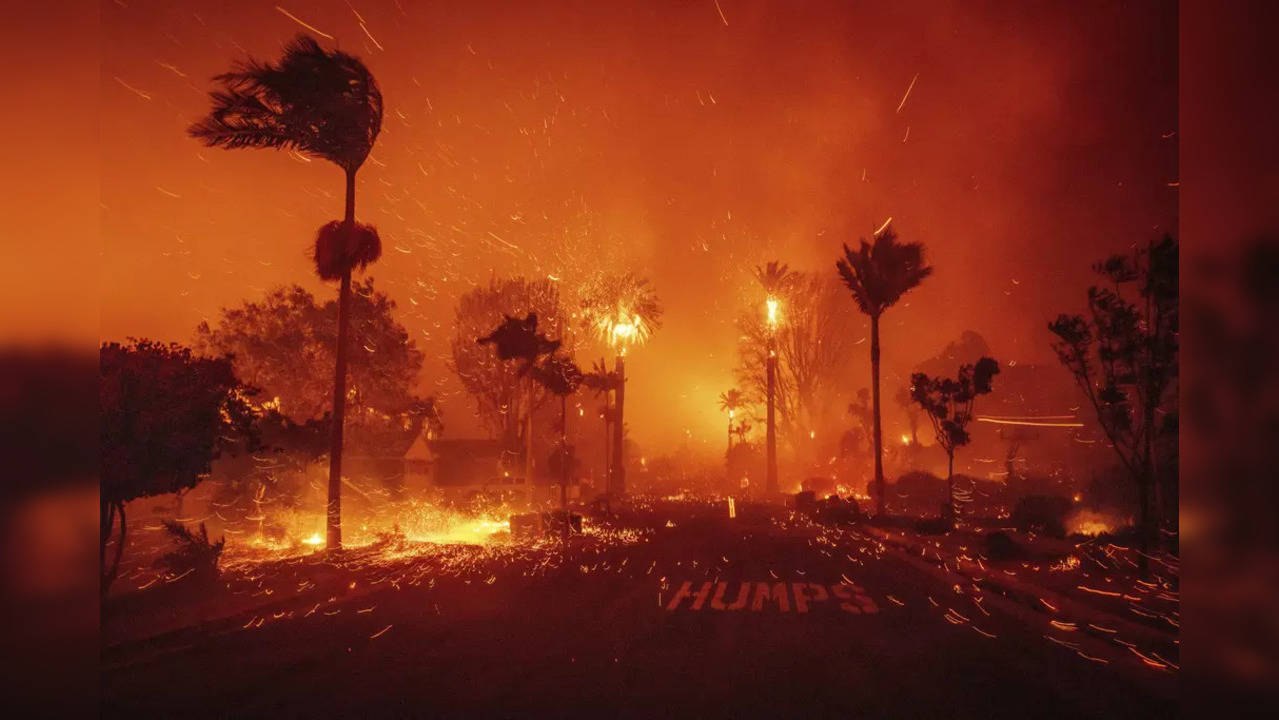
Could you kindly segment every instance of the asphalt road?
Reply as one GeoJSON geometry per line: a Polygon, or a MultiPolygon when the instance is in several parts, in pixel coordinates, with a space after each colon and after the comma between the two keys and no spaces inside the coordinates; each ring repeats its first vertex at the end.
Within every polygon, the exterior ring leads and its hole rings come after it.
{"type": "Polygon", "coordinates": [[[627,524],[648,528],[643,542],[579,545],[567,572],[548,548],[497,556],[459,555],[441,568],[413,557],[338,567],[294,563],[262,569],[262,606],[145,641],[126,642],[102,649],[103,716],[230,717],[778,717],[1158,717],[1177,712],[1175,672],[1152,670],[1122,644],[1096,641],[1051,627],[1048,617],[956,585],[949,578],[852,532],[835,532],[779,519],[749,506],[731,521],[722,506],[659,505],[627,524]],[[709,581],[711,594],[694,610],[695,596],[675,598],[686,580],[694,594],[709,581]],[[718,581],[725,583],[719,609],[711,607],[718,581]],[[742,608],[733,610],[743,582],[749,583],[742,608]],[[808,608],[801,613],[794,594],[797,583],[808,608]],[[786,608],[772,592],[781,587],[786,608]]]}

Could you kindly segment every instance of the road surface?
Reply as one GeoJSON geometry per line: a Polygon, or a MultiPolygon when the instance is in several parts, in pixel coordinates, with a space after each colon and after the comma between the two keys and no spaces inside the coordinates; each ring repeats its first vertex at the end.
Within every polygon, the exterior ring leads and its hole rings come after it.
{"type": "Polygon", "coordinates": [[[742,505],[731,520],[723,504],[656,503],[621,525],[639,529],[640,536],[610,543],[579,539],[567,572],[552,547],[508,552],[458,551],[443,561],[426,554],[329,565],[310,560],[264,566],[254,577],[256,607],[144,640],[124,640],[103,648],[103,716],[230,717],[808,717],[1107,718],[1168,716],[1176,711],[1176,672],[1152,669],[1122,643],[1106,643],[1050,625],[1051,617],[958,585],[941,570],[924,566],[853,531],[833,530],[786,519],[784,513],[742,505]]]}

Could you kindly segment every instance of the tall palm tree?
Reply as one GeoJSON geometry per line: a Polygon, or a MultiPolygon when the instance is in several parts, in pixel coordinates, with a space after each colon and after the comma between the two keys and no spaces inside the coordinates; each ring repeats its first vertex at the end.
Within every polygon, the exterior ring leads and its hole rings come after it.
{"type": "Polygon", "coordinates": [[[561,399],[561,411],[560,468],[561,474],[560,491],[561,509],[564,513],[562,531],[562,546],[566,554],[570,529],[570,518],[567,507],[567,490],[571,468],[571,455],[567,433],[567,397],[577,391],[583,382],[584,373],[571,358],[556,354],[551,354],[539,365],[533,368],[531,374],[536,381],[561,399]]]}
{"type": "Polygon", "coordinates": [[[728,414],[728,448],[730,451],[732,446],[733,424],[733,419],[736,411],[745,406],[745,395],[741,390],[734,388],[720,394],[719,399],[720,409],[728,414]]]}
{"type": "Polygon", "coordinates": [[[340,51],[325,51],[313,37],[300,35],[287,45],[278,64],[247,60],[236,64],[231,71],[213,78],[221,86],[210,93],[213,106],[208,116],[189,127],[189,134],[211,147],[288,149],[330,161],[343,170],[346,184],[344,220],[325,224],[318,233],[314,251],[317,272],[323,280],[340,280],[338,329],[331,438],[326,548],[341,548],[341,468],[345,407],[351,272],[380,258],[382,244],[375,228],[355,222],[355,178],[380,132],[383,114],[383,99],[373,75],[358,58],[340,51]]]}
{"type": "Polygon", "coordinates": [[[526,378],[527,400],[525,418],[525,483],[532,483],[533,471],[533,428],[535,367],[541,357],[554,353],[562,344],[560,340],[550,340],[537,330],[538,320],[536,313],[529,312],[523,319],[505,315],[503,322],[488,335],[477,339],[477,343],[482,345],[493,344],[499,360],[505,362],[513,360],[522,362],[517,375],[526,378]]]}
{"type": "Polygon", "coordinates": [[[932,273],[932,268],[925,263],[924,246],[920,243],[898,243],[893,228],[889,226],[873,236],[873,244],[861,239],[857,252],[843,244],[844,257],[835,263],[841,278],[852,294],[861,312],[869,316],[871,323],[871,347],[873,438],[877,514],[884,514],[885,488],[882,459],[883,451],[881,421],[880,380],[880,354],[879,321],[882,314],[896,303],[907,292],[917,286],[932,273]]]}
{"type": "Polygon", "coordinates": [[[624,358],[628,348],[644,343],[661,324],[662,306],[648,280],[629,272],[619,275],[597,275],[585,284],[581,292],[581,321],[585,329],[595,334],[600,341],[608,344],[616,351],[612,451],[612,472],[607,480],[609,497],[624,495],[626,486],[624,409],[626,376],[624,358]]]}
{"type": "Polygon", "coordinates": [[[778,491],[778,482],[775,417],[777,366],[776,337],[778,327],[782,319],[780,310],[782,301],[794,288],[799,276],[785,264],[771,260],[766,266],[756,266],[755,275],[766,294],[766,325],[768,329],[766,365],[766,494],[773,497],[778,491]]]}

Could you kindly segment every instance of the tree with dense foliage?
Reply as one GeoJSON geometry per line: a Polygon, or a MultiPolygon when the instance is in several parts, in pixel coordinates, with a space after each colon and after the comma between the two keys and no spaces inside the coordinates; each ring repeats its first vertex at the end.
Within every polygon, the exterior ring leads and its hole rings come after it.
{"type": "Polygon", "coordinates": [[[282,57],[276,64],[247,59],[214,79],[222,86],[210,93],[213,106],[208,116],[189,127],[189,133],[210,147],[287,149],[327,160],[341,168],[345,176],[345,212],[343,220],[328,223],[319,230],[313,255],[320,278],[340,281],[333,399],[327,534],[327,548],[341,548],[341,464],[345,412],[347,342],[352,271],[379,259],[382,244],[375,228],[355,221],[355,179],[380,133],[383,114],[383,97],[371,72],[358,58],[339,50],[327,51],[313,38],[301,34],[286,46],[282,57]]]}
{"type": "Polygon", "coordinates": [[[896,304],[904,294],[916,287],[931,274],[933,269],[926,264],[923,245],[919,243],[899,243],[891,226],[887,226],[873,236],[873,243],[862,239],[856,253],[846,245],[842,248],[844,257],[836,262],[836,267],[845,285],[851,293],[860,311],[871,319],[871,357],[873,414],[874,418],[873,435],[877,513],[884,513],[885,492],[880,391],[880,347],[879,328],[880,318],[886,310],[896,304]]]}
{"type": "Polygon", "coordinates": [[[522,318],[507,316],[490,334],[476,339],[476,344],[482,346],[493,346],[493,353],[497,360],[504,364],[514,364],[517,378],[522,379],[525,388],[526,408],[524,434],[525,444],[524,451],[525,477],[527,482],[532,482],[534,475],[533,419],[534,399],[538,385],[536,372],[540,358],[555,352],[563,344],[558,340],[551,340],[544,334],[538,331],[538,316],[531,312],[522,318]]]}
{"type": "Polygon", "coordinates": [[[1152,509],[1161,505],[1154,496],[1159,473],[1157,445],[1170,441],[1175,445],[1178,430],[1177,383],[1179,372],[1179,243],[1167,236],[1128,255],[1114,255],[1093,267],[1106,283],[1088,289],[1088,316],[1062,314],[1048,326],[1057,339],[1052,345],[1063,365],[1073,373],[1120,461],[1138,489],[1142,548],[1148,550],[1159,521],[1152,509]]]}
{"type": "Polygon", "coordinates": [[[991,358],[983,357],[975,363],[961,366],[955,379],[930,377],[923,373],[913,373],[912,378],[912,396],[931,420],[937,442],[948,455],[946,517],[953,519],[955,512],[953,460],[957,448],[968,444],[972,440],[966,428],[973,419],[973,407],[976,396],[990,394],[994,375],[999,373],[998,362],[991,358]]]}
{"type": "MultiPolygon", "coordinates": [[[[196,329],[195,350],[205,355],[230,356],[237,377],[261,391],[265,407],[299,424],[323,420],[331,435],[331,379],[328,375],[335,361],[338,315],[335,299],[319,305],[312,294],[297,285],[272,289],[262,300],[223,309],[215,325],[203,321],[196,329]]],[[[414,390],[424,357],[403,325],[395,317],[396,303],[375,287],[373,278],[354,283],[349,305],[351,346],[356,349],[348,363],[345,446],[367,455],[394,455],[408,446],[425,425],[438,432],[441,426],[439,407],[433,398],[420,398],[414,390]]]]}
{"type": "Polygon", "coordinates": [[[573,344],[561,306],[557,284],[547,279],[531,280],[522,277],[491,279],[488,285],[472,289],[460,297],[456,309],[449,367],[458,377],[465,391],[473,398],[481,423],[508,451],[525,445],[524,431],[529,414],[536,411],[549,397],[549,393],[539,390],[530,395],[519,364],[503,362],[491,348],[475,341],[488,334],[508,317],[524,318],[531,313],[536,315],[539,327],[547,335],[558,338],[564,351],[572,352],[573,344]]]}
{"type": "Polygon", "coordinates": [[[100,349],[100,455],[101,539],[100,554],[101,588],[104,595],[117,574],[127,535],[125,503],[138,498],[177,492],[190,488],[209,473],[213,462],[223,451],[243,446],[255,449],[254,412],[249,400],[253,391],[237,381],[229,359],[201,357],[185,347],[138,339],[128,344],[104,343],[100,349]],[[118,518],[119,532],[113,561],[108,565],[105,553],[118,518]]]}

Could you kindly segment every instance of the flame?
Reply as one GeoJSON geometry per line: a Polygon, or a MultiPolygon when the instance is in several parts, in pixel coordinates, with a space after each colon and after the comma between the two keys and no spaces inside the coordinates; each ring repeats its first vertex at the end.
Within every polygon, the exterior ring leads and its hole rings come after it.
{"type": "Polygon", "coordinates": [[[775,329],[780,322],[780,301],[775,297],[769,296],[766,301],[767,315],[767,322],[770,328],[775,329]]]}
{"type": "Polygon", "coordinates": [[[595,325],[597,335],[624,356],[626,350],[629,346],[641,344],[646,341],[650,333],[650,329],[639,315],[631,313],[624,305],[619,305],[615,312],[600,315],[595,325]]]}
{"type": "Polygon", "coordinates": [[[1093,536],[1113,532],[1124,523],[1120,519],[1105,514],[1084,509],[1074,514],[1067,522],[1067,528],[1069,533],[1093,536]]]}

